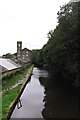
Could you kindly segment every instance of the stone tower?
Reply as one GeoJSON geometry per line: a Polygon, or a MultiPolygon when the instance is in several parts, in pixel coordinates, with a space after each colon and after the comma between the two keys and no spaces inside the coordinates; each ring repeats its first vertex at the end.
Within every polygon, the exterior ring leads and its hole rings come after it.
{"type": "Polygon", "coordinates": [[[17,41],[17,59],[20,60],[22,59],[22,42],[21,41],[17,41]]]}

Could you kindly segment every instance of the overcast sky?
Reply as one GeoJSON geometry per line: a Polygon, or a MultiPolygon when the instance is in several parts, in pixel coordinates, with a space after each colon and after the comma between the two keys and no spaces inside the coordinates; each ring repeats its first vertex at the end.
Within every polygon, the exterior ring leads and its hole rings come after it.
{"type": "Polygon", "coordinates": [[[54,30],[57,24],[57,13],[62,5],[63,5],[71,0],[0,0],[0,55],[2,55],[8,53],[14,53],[17,51],[17,47],[16,46],[17,41],[22,41],[23,43],[23,48],[26,47],[31,50],[32,49],[41,49],[43,45],[47,42],[47,34],[50,30],[54,30]]]}

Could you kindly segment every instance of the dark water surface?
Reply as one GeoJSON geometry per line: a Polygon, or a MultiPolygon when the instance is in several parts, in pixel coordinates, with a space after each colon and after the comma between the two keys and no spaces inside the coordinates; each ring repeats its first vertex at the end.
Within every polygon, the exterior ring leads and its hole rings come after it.
{"type": "Polygon", "coordinates": [[[80,105],[79,102],[79,97],[77,93],[73,88],[69,87],[68,87],[64,85],[58,80],[58,81],[53,78],[55,77],[50,77],[52,76],[48,75],[47,71],[41,70],[37,69],[39,68],[34,68],[33,70],[33,74],[29,83],[27,84],[25,89],[20,99],[21,99],[22,107],[19,109],[18,110],[16,105],[16,108],[14,110],[12,115],[11,118],[44,118],[42,119],[51,118],[79,118],[80,116],[79,110],[80,105]]]}

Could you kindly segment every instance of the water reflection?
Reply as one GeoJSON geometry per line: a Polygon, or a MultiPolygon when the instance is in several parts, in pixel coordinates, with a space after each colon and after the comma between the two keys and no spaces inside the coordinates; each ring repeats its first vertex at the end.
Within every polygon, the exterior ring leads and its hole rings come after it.
{"type": "Polygon", "coordinates": [[[37,68],[35,68],[34,67],[33,72],[34,77],[38,78],[41,77],[43,78],[48,77],[48,72],[45,70],[41,70],[37,68]]]}
{"type": "Polygon", "coordinates": [[[50,75],[47,71],[38,69],[39,68],[34,68],[33,70],[33,74],[30,81],[27,85],[21,97],[22,105],[24,106],[18,110],[16,107],[12,115],[12,118],[43,118],[45,120],[48,118],[52,118],[52,120],[54,120],[56,118],[76,118],[80,117],[79,108],[79,97],[77,93],[73,88],[69,87],[68,87],[61,82],[60,77],[59,79],[55,79],[54,76],[50,75]]]}
{"type": "Polygon", "coordinates": [[[42,116],[43,114],[44,119],[51,118],[55,119],[56,118],[78,118],[80,117],[79,104],[79,97],[77,93],[77,91],[70,87],[63,85],[59,80],[55,80],[53,76],[51,78],[51,76],[49,77],[45,79],[46,78],[41,78],[39,79],[42,86],[43,85],[45,88],[45,94],[43,102],[44,101],[45,101],[44,108],[42,112],[42,116]]]}
{"type": "Polygon", "coordinates": [[[47,73],[48,72],[44,71],[43,72],[37,68],[34,68],[33,71],[33,75],[31,76],[31,80],[30,80],[22,94],[20,100],[21,98],[22,107],[19,109],[18,110],[16,105],[16,108],[14,110],[12,115],[11,118],[43,118],[42,113],[42,111],[44,107],[43,99],[44,97],[44,87],[40,84],[39,79],[39,77],[47,77],[47,73]]]}

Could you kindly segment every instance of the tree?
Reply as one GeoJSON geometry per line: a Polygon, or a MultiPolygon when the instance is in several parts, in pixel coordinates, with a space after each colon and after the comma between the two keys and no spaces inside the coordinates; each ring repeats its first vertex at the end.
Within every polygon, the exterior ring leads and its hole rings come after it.
{"type": "Polygon", "coordinates": [[[54,30],[49,31],[48,35],[48,39],[49,39],[46,45],[44,45],[42,49],[38,52],[38,59],[37,61],[38,65],[42,66],[42,67],[51,71],[53,71],[53,74],[58,75],[60,75],[66,82],[73,83],[76,87],[80,86],[79,76],[78,66],[80,66],[78,60],[79,52],[78,54],[79,45],[80,33],[79,34],[80,24],[80,2],[73,2],[75,3],[68,4],[61,7],[59,12],[58,13],[58,25],[57,25],[55,30],[53,31],[54,30]]]}

